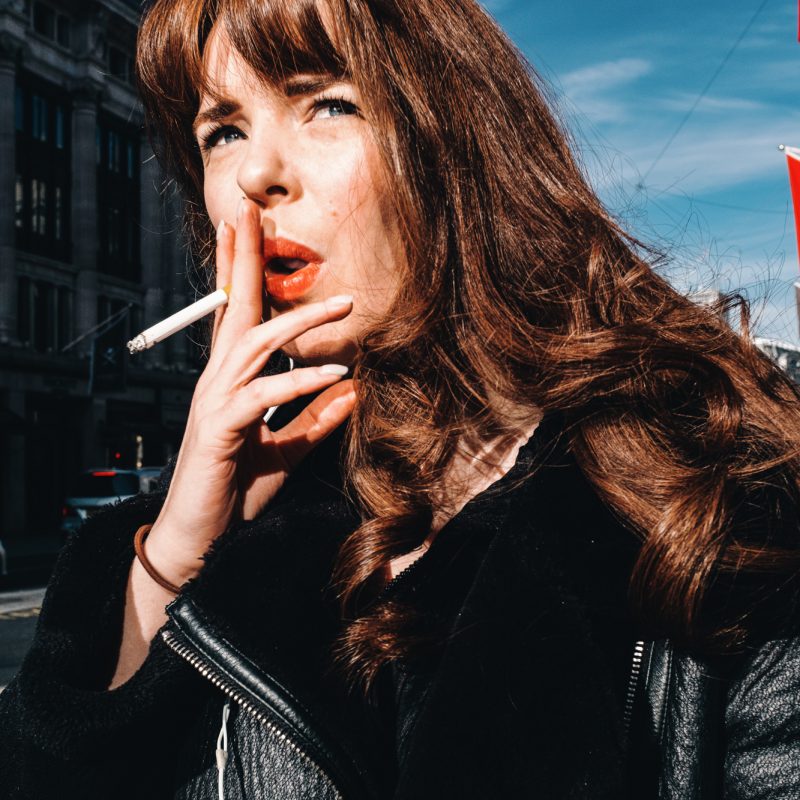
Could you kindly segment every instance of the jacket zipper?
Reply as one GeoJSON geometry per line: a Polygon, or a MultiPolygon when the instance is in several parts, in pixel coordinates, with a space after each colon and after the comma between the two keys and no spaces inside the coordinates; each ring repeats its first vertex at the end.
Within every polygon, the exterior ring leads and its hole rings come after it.
{"type": "Polygon", "coordinates": [[[337,800],[343,800],[343,797],[331,775],[281,728],[273,722],[261,711],[252,704],[249,699],[234,686],[231,681],[217,671],[190,647],[179,642],[175,636],[169,629],[164,629],[161,635],[167,646],[197,670],[216,687],[251,715],[261,724],[274,734],[328,781],[334,790],[337,800]]]}
{"type": "Polygon", "coordinates": [[[408,579],[408,576],[414,572],[429,551],[427,550],[400,572],[393,578],[383,586],[373,602],[376,604],[383,601],[388,597],[398,584],[408,579]]]}
{"type": "Polygon", "coordinates": [[[632,719],[632,714],[643,663],[645,646],[645,641],[637,641],[634,646],[632,662],[625,699],[623,718],[625,738],[629,738],[632,719]]]}

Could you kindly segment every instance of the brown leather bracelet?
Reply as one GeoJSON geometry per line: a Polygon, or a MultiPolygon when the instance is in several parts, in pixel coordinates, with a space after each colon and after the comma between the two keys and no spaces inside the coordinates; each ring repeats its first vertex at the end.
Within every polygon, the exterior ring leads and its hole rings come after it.
{"type": "Polygon", "coordinates": [[[134,538],[134,549],[137,557],[142,566],[151,578],[164,589],[176,595],[180,593],[180,588],[171,583],[160,574],[152,565],[147,558],[144,552],[144,541],[153,526],[152,524],[147,524],[140,527],[136,532],[134,538]]]}

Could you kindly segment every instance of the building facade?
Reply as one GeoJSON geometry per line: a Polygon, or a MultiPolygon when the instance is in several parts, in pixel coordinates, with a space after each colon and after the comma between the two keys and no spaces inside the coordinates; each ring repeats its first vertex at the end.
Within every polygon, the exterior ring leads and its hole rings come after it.
{"type": "Polygon", "coordinates": [[[800,384],[800,347],[791,343],[764,337],[755,337],[752,342],[784,371],[795,383],[800,384]]]}
{"type": "Polygon", "coordinates": [[[0,0],[0,539],[43,534],[57,527],[62,500],[78,470],[100,466],[132,467],[163,464],[179,445],[200,361],[186,336],[179,335],[122,365],[118,379],[99,381],[98,341],[118,347],[142,329],[191,301],[180,229],[180,200],[164,189],[164,179],[147,144],[133,82],[132,63],[139,17],[139,0],[0,0]]]}

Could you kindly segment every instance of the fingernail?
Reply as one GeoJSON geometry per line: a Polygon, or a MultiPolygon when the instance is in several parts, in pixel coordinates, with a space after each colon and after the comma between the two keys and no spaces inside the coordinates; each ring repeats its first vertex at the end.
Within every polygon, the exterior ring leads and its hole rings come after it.
{"type": "Polygon", "coordinates": [[[347,366],[336,364],[327,364],[319,367],[319,373],[323,375],[330,375],[343,376],[347,374],[349,370],[347,366]]]}
{"type": "Polygon", "coordinates": [[[237,221],[237,225],[240,220],[245,208],[245,204],[246,198],[242,197],[239,202],[237,209],[237,216],[236,214],[237,221]]]}
{"type": "Polygon", "coordinates": [[[217,227],[216,235],[217,241],[222,237],[226,224],[224,219],[221,219],[217,227]]]}
{"type": "Polygon", "coordinates": [[[344,307],[352,305],[353,301],[353,295],[338,295],[328,299],[326,303],[329,309],[344,307]]]}

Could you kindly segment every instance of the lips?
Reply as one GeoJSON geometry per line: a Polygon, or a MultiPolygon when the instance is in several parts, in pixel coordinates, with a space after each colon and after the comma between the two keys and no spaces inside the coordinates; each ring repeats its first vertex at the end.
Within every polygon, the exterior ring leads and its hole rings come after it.
{"type": "Polygon", "coordinates": [[[300,244],[287,239],[264,239],[264,250],[266,287],[268,295],[280,301],[290,301],[299,299],[309,291],[320,275],[322,258],[318,253],[300,244]]]}

